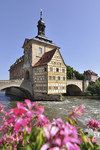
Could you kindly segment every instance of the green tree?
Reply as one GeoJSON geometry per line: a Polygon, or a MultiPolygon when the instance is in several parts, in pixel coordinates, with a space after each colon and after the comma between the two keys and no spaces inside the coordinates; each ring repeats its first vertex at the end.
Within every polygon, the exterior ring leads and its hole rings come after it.
{"type": "Polygon", "coordinates": [[[73,67],[67,66],[67,79],[72,79],[73,77],[73,67]]]}
{"type": "Polygon", "coordinates": [[[95,84],[95,90],[97,95],[100,95],[100,81],[96,81],[95,84]]]}
{"type": "Polygon", "coordinates": [[[78,80],[84,80],[85,79],[85,75],[80,73],[77,71],[72,68],[74,67],[68,66],[67,67],[67,79],[71,79],[76,78],[78,80]]]}
{"type": "Polygon", "coordinates": [[[73,73],[74,73],[77,80],[84,80],[85,79],[85,75],[78,72],[79,71],[74,70],[73,73]]]}
{"type": "Polygon", "coordinates": [[[100,77],[99,76],[98,81],[100,81],[100,77]]]}
{"type": "Polygon", "coordinates": [[[89,84],[88,88],[87,89],[92,95],[95,94],[99,95],[100,97],[100,81],[97,81],[94,83],[89,84]]]}

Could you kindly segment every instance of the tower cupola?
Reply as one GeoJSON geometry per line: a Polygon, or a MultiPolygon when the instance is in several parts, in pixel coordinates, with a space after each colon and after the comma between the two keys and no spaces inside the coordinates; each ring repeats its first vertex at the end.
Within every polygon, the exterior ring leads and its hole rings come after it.
{"type": "Polygon", "coordinates": [[[43,36],[45,36],[45,26],[46,28],[45,23],[42,18],[42,10],[41,8],[40,15],[40,20],[38,22],[38,26],[37,24],[38,30],[38,35],[43,36]]]}

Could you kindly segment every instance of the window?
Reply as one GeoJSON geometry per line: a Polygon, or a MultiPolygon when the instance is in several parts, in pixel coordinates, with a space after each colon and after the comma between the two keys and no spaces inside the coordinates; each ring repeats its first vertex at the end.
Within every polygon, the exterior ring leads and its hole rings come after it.
{"type": "Polygon", "coordinates": [[[54,66],[56,63],[57,62],[54,62],[54,66]]]}
{"type": "Polygon", "coordinates": [[[42,54],[42,48],[39,47],[39,54],[42,54]]]}
{"type": "Polygon", "coordinates": [[[56,72],[59,72],[59,68],[56,68],[56,72]]]}
{"type": "Polygon", "coordinates": [[[62,69],[62,72],[65,72],[65,69],[62,69]]]}
{"type": "Polygon", "coordinates": [[[49,76],[49,80],[51,80],[51,76],[49,76]]]}
{"type": "Polygon", "coordinates": [[[46,90],[46,87],[44,87],[44,90],[46,90]]]}
{"type": "Polygon", "coordinates": [[[65,89],[64,85],[62,88],[63,89],[65,89]]]}
{"type": "Polygon", "coordinates": [[[53,76],[53,80],[55,80],[55,76],[53,76]]]}
{"type": "Polygon", "coordinates": [[[52,88],[55,90],[58,90],[58,87],[57,86],[52,88]]]}
{"type": "Polygon", "coordinates": [[[47,68],[44,68],[44,72],[48,71],[47,70],[47,68]]]}
{"type": "Polygon", "coordinates": [[[45,75],[44,80],[47,80],[47,77],[45,75]]]}
{"type": "Polygon", "coordinates": [[[63,80],[65,80],[65,77],[63,77],[63,80]]]}
{"type": "Polygon", "coordinates": [[[54,68],[50,67],[50,71],[53,71],[53,69],[54,68]]]}
{"type": "Polygon", "coordinates": [[[60,76],[58,76],[58,80],[60,80],[60,76]]]}
{"type": "Polygon", "coordinates": [[[42,87],[40,87],[40,90],[42,90],[42,87]]]}
{"type": "Polygon", "coordinates": [[[51,90],[51,86],[49,86],[49,90],[51,90]]]}
{"type": "Polygon", "coordinates": [[[57,88],[53,87],[54,90],[57,88]]]}
{"type": "Polygon", "coordinates": [[[36,72],[36,69],[34,69],[34,72],[36,72]]]}
{"type": "Polygon", "coordinates": [[[34,80],[37,81],[37,78],[35,76],[34,80]]]}

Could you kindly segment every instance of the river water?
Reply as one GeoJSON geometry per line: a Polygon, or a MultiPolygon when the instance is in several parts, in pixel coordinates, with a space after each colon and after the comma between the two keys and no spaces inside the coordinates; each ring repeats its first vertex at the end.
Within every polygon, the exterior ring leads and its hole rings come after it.
{"type": "MultiPolygon", "coordinates": [[[[59,102],[55,101],[38,101],[43,107],[44,105],[45,111],[46,112],[44,112],[48,119],[52,120],[54,117],[55,119],[60,117],[61,118],[65,121],[69,111],[71,111],[73,108],[73,106],[81,106],[79,105],[84,104],[85,114],[85,116],[82,116],[82,117],[78,119],[82,128],[85,128],[86,121],[90,119],[90,118],[94,118],[92,119],[100,121],[100,99],[96,100],[98,99],[89,99],[81,97],[66,97],[64,101],[59,102]]],[[[19,101],[21,101],[23,100],[17,97],[11,96],[5,96],[5,92],[0,92],[0,103],[4,105],[5,105],[5,110],[9,110],[8,109],[16,107],[16,103],[19,101]]]]}

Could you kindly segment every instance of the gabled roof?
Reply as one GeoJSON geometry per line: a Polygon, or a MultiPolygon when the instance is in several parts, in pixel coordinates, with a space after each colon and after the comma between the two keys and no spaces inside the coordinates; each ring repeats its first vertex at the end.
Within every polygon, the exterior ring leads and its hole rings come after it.
{"type": "Polygon", "coordinates": [[[58,51],[60,55],[65,66],[66,66],[65,62],[58,48],[58,51]]]}
{"type": "Polygon", "coordinates": [[[39,60],[34,66],[35,67],[39,66],[44,65],[50,62],[54,54],[57,49],[54,49],[50,51],[43,54],[43,55],[39,60]]]}
{"type": "Polygon", "coordinates": [[[52,50],[51,51],[45,52],[39,60],[33,67],[36,67],[44,65],[49,63],[54,55],[57,49],[59,53],[61,58],[62,58],[62,60],[65,66],[66,66],[66,65],[60,52],[58,48],[52,50]]]}
{"type": "Polygon", "coordinates": [[[52,41],[47,38],[48,37],[37,35],[39,36],[37,36],[32,39],[25,39],[24,43],[22,47],[23,48],[31,41],[36,42],[34,41],[39,42],[49,45],[59,48],[60,48],[60,47],[53,43],[52,42],[52,41]]]}
{"type": "Polygon", "coordinates": [[[93,75],[98,76],[98,74],[97,74],[91,70],[87,70],[83,72],[85,73],[83,74],[89,75],[93,75]]]}
{"type": "Polygon", "coordinates": [[[22,56],[18,59],[17,59],[13,65],[11,65],[9,71],[11,69],[20,63],[24,61],[24,55],[22,56]]]}

